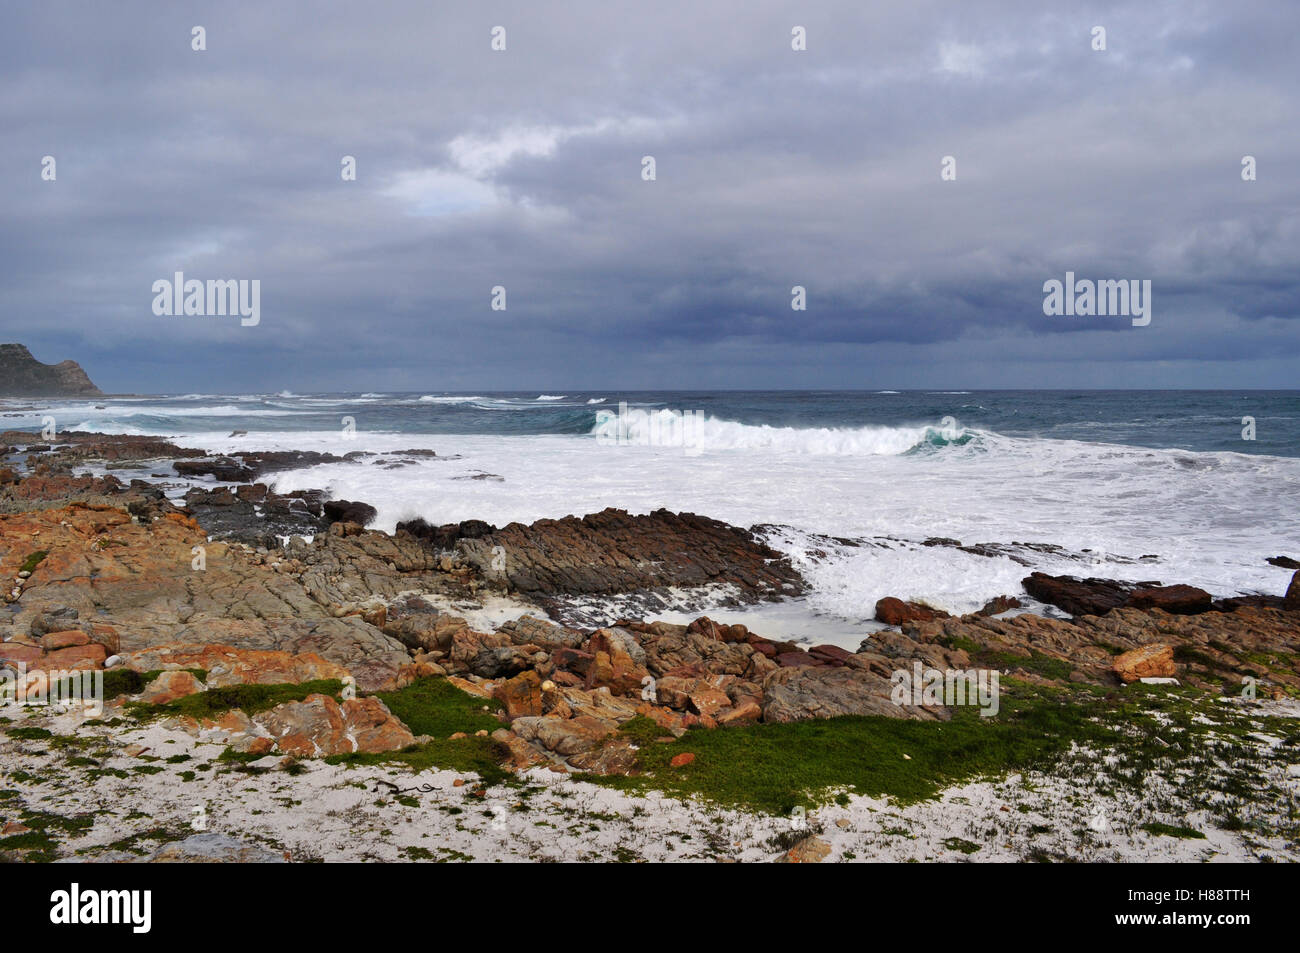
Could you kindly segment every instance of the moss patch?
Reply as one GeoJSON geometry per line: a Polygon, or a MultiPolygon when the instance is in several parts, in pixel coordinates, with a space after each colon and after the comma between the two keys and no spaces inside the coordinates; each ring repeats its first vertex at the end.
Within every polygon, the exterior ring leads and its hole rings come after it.
{"type": "Polygon", "coordinates": [[[290,701],[301,701],[313,694],[323,694],[338,698],[343,688],[342,681],[331,679],[294,683],[270,684],[244,684],[213,688],[162,705],[128,702],[125,709],[141,719],[180,715],[201,718],[215,717],[237,708],[251,716],[290,701]]]}

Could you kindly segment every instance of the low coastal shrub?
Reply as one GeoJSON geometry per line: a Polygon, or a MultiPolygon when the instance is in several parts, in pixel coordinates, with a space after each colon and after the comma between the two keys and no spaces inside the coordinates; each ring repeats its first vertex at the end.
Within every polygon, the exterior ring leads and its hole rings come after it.
{"type": "Polygon", "coordinates": [[[233,709],[239,709],[251,716],[290,701],[301,701],[314,694],[321,694],[339,698],[344,685],[338,679],[324,679],[298,683],[262,684],[242,684],[212,688],[162,705],[136,702],[128,702],[125,709],[139,719],[181,715],[197,718],[208,718],[218,716],[233,709]]]}

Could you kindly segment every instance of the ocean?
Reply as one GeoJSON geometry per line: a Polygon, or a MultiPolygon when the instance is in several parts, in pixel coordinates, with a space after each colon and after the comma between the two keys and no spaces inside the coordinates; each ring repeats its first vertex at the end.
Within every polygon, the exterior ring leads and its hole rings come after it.
{"type": "Polygon", "coordinates": [[[873,628],[874,603],[885,595],[922,600],[952,612],[972,611],[997,594],[1020,594],[1020,580],[1032,570],[1198,585],[1217,596],[1284,592],[1291,573],[1264,562],[1271,555],[1300,556],[1300,391],[560,392],[550,393],[199,394],[69,401],[22,401],[0,408],[1,428],[38,430],[48,414],[59,429],[169,435],[178,443],[218,452],[263,449],[311,449],[336,453],[433,448],[438,455],[395,467],[383,459],[323,465],[270,478],[279,492],[316,487],[376,506],[381,530],[418,515],[435,524],[477,518],[500,525],[619,507],[639,514],[660,508],[698,513],[746,527],[760,525],[771,544],[791,557],[812,585],[808,596],[790,603],[717,613],[766,634],[856,645],[873,628]],[[1023,544],[989,556],[925,542],[936,537],[976,543],[1023,544]]]}

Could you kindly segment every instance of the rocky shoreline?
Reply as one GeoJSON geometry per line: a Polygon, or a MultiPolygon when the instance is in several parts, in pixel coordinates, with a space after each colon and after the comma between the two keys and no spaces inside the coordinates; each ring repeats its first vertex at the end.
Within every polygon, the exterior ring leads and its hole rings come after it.
{"type": "MultiPolygon", "coordinates": [[[[427,783],[454,793],[540,783],[602,783],[654,789],[696,776],[704,814],[708,783],[726,787],[726,764],[698,765],[702,747],[736,742],[754,746],[820,725],[891,733],[886,721],[916,723],[906,731],[986,731],[979,718],[941,694],[899,703],[899,672],[997,672],[1015,718],[1081,704],[1123,714],[1136,696],[1177,689],[1180,703],[1260,706],[1257,717],[1284,722],[1300,690],[1300,570],[1284,595],[1219,598],[1189,586],[1029,574],[1022,588],[965,617],[897,599],[881,599],[875,616],[888,626],[857,648],[800,644],[705,615],[681,625],[639,616],[589,628],[570,611],[575,600],[620,598],[619,606],[653,606],[669,590],[711,588],[736,606],[799,596],[806,582],[761,534],[694,514],[605,512],[498,527],[476,520],[447,525],[408,521],[391,534],[366,528],[376,511],[365,501],[333,500],[317,489],[278,495],[260,478],[285,469],[383,456],[386,467],[433,451],[361,454],[250,453],[219,458],[157,438],[61,432],[48,442],[25,432],[0,433],[0,660],[15,674],[14,692],[50,692],[50,673],[102,671],[108,699],[102,712],[7,705],[1,745],[10,779],[0,851],[19,860],[76,856],[78,837],[61,846],[33,823],[42,786],[26,763],[50,737],[94,764],[89,784],[129,788],[152,774],[113,766],[145,737],[186,749],[216,747],[229,770],[271,770],[281,790],[302,770],[388,772],[400,791],[427,783]],[[1022,611],[1021,596],[1058,608],[1062,618],[1022,611]],[[122,481],[120,469],[150,475],[122,481]]],[[[799,826],[736,851],[737,859],[845,857],[849,848],[821,849],[827,838],[799,826]]],[[[1274,819],[1217,850],[1259,850],[1297,860],[1294,828],[1274,819]]],[[[1295,793],[1295,728],[1266,754],[1280,774],[1267,814],[1295,793]]],[[[788,783],[790,808],[863,797],[863,786],[828,795],[796,777],[788,783]]],[[[176,854],[194,831],[172,830],[156,850],[176,854]]],[[[856,771],[872,769],[850,749],[839,756],[856,771]]]]}

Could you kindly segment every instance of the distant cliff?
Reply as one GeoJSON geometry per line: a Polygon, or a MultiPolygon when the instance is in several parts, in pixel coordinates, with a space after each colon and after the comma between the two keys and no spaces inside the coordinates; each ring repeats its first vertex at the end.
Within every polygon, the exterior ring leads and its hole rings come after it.
{"type": "Polygon", "coordinates": [[[46,365],[36,360],[23,344],[0,344],[0,396],[47,397],[102,396],[101,392],[91,381],[86,373],[75,361],[67,360],[55,365],[46,365]]]}

